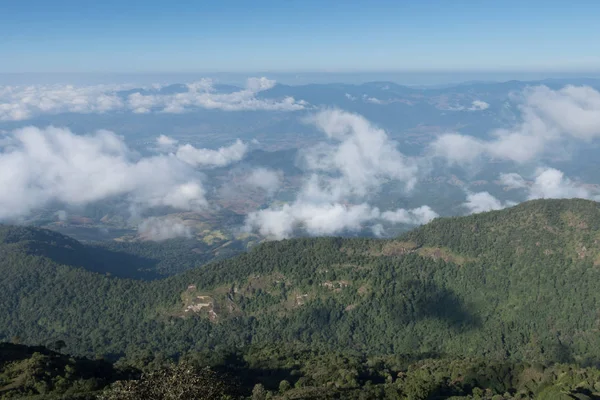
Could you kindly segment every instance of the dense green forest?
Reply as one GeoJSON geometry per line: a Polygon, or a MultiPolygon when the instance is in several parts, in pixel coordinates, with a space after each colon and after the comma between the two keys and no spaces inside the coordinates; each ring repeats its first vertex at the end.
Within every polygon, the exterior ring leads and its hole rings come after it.
{"type": "Polygon", "coordinates": [[[159,279],[197,267],[211,261],[233,257],[243,252],[246,245],[242,242],[228,242],[226,246],[217,244],[212,245],[195,239],[171,239],[160,242],[146,241],[117,241],[95,242],[85,245],[69,237],[50,230],[24,226],[12,226],[0,225],[0,245],[4,250],[19,251],[28,255],[38,255],[48,258],[58,264],[83,268],[90,271],[117,277],[146,280],[159,279]]]}
{"type": "Polygon", "coordinates": [[[544,365],[537,363],[498,361],[479,359],[432,359],[412,360],[399,356],[368,357],[352,351],[340,352],[321,352],[308,350],[278,349],[273,345],[244,355],[231,353],[220,359],[199,353],[175,363],[166,361],[160,365],[135,367],[121,363],[113,364],[101,359],[93,360],[71,356],[58,352],[61,346],[53,344],[54,352],[46,348],[0,343],[0,399],[59,400],[122,400],[199,399],[203,400],[232,399],[272,400],[279,399],[464,399],[498,400],[521,399],[561,400],[578,399],[583,400],[600,398],[600,369],[564,364],[544,365]]]}
{"type": "MultiPolygon", "coordinates": [[[[183,263],[186,269],[198,262],[171,248],[118,249],[118,245],[89,247],[47,230],[5,226],[0,228],[0,340],[34,345],[64,342],[64,353],[97,358],[141,369],[162,367],[168,360],[239,369],[250,372],[250,384],[270,376],[277,384],[265,379],[265,390],[272,393],[284,379],[291,387],[283,390],[290,399],[297,388],[354,388],[370,383],[385,391],[385,383],[396,385],[398,397],[409,392],[399,383],[411,368],[427,370],[437,384],[422,392],[447,398],[451,395],[475,395],[471,387],[454,381],[455,372],[464,376],[469,369],[508,368],[512,381],[490,389],[494,395],[515,394],[521,389],[515,380],[525,370],[527,377],[557,368],[544,382],[550,388],[561,375],[560,365],[578,365],[568,371],[585,371],[590,380],[582,395],[595,393],[596,367],[600,361],[600,204],[583,200],[535,200],[504,210],[463,217],[439,219],[393,240],[325,238],[307,238],[264,243],[234,258],[217,261],[159,280],[143,272],[160,262],[167,270],[183,263]],[[311,366],[320,366],[329,372],[310,372],[311,366]]],[[[541,390],[529,388],[528,396],[538,395],[541,390]]],[[[568,390],[575,391],[578,384],[568,384],[568,390]]],[[[483,390],[494,386],[478,383],[483,390]]]]}

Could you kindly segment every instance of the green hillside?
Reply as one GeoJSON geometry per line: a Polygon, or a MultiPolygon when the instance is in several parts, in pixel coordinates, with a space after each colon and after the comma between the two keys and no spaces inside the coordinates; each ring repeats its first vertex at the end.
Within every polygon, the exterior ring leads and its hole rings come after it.
{"type": "Polygon", "coordinates": [[[48,229],[28,227],[0,225],[0,247],[6,252],[44,257],[60,265],[66,265],[116,277],[146,280],[158,279],[200,266],[210,261],[233,256],[242,252],[245,246],[241,243],[231,244],[225,247],[215,244],[209,244],[193,239],[173,239],[160,242],[138,242],[109,241],[85,245],[69,237],[48,229]]]}
{"type": "Polygon", "coordinates": [[[23,343],[42,344],[64,339],[68,353],[90,356],[102,354],[111,359],[139,360],[215,351],[214,355],[234,351],[264,353],[264,348],[282,345],[289,350],[339,352],[351,351],[371,357],[400,356],[412,360],[424,357],[473,357],[499,361],[566,362],[593,365],[600,361],[599,307],[600,295],[600,204],[582,200],[541,200],[528,202],[509,209],[465,217],[438,219],[395,240],[322,238],[289,240],[265,243],[236,258],[215,262],[163,280],[144,281],[115,278],[66,265],[90,249],[62,236],[30,228],[2,227],[0,250],[0,341],[18,337],[23,343]],[[61,258],[47,252],[47,246],[74,253],[72,258],[61,258]]]}
{"type": "Polygon", "coordinates": [[[0,398],[57,399],[61,397],[54,395],[59,393],[64,396],[75,399],[94,398],[92,397],[83,397],[83,393],[97,393],[108,384],[129,376],[125,371],[119,371],[111,364],[102,360],[92,360],[67,356],[40,346],[34,347],[5,343],[0,343],[0,398]]]}
{"type": "Polygon", "coordinates": [[[94,360],[69,356],[40,346],[32,347],[0,342],[0,399],[57,400],[223,400],[358,399],[469,399],[502,400],[522,399],[561,400],[592,400],[600,397],[600,370],[564,364],[545,366],[540,364],[503,362],[478,359],[427,359],[403,363],[387,358],[365,358],[351,352],[339,353],[320,353],[301,352],[286,355],[271,353],[270,368],[255,354],[251,363],[231,357],[212,367],[206,365],[206,360],[195,359],[139,369],[121,365],[114,365],[104,360],[94,360]]]}

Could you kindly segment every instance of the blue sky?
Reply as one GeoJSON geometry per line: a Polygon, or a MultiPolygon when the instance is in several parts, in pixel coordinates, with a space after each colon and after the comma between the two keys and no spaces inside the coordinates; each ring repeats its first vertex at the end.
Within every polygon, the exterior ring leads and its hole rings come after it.
{"type": "Polygon", "coordinates": [[[102,0],[0,0],[0,72],[100,72],[170,72],[335,71],[450,70],[511,70],[600,71],[600,25],[596,21],[600,14],[600,1],[478,0],[367,1],[285,0],[180,0],[172,1],[102,0]]]}

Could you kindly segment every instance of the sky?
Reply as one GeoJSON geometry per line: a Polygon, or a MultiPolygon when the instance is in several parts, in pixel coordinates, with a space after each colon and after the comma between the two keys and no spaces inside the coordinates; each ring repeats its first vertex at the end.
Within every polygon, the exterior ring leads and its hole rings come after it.
{"type": "Polygon", "coordinates": [[[328,1],[318,0],[221,0],[217,1],[103,0],[2,0],[0,10],[0,73],[179,73],[264,71],[271,72],[441,71],[600,71],[600,25],[596,22],[600,11],[600,2],[592,0],[555,1],[424,0],[420,1],[362,0],[328,1]]]}

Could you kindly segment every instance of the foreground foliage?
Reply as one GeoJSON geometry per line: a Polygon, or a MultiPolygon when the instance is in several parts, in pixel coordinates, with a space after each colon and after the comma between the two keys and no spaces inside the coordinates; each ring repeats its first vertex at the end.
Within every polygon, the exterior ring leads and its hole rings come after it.
{"type": "Polygon", "coordinates": [[[355,353],[318,353],[308,350],[278,349],[276,345],[260,349],[251,349],[243,355],[230,354],[216,364],[199,353],[189,355],[187,360],[174,364],[169,361],[141,373],[136,369],[113,366],[103,361],[76,359],[40,347],[32,348],[7,344],[1,344],[0,352],[0,399],[176,400],[199,399],[213,400],[226,399],[411,399],[485,399],[489,400],[514,399],[600,399],[600,370],[563,364],[547,365],[525,363],[493,362],[475,359],[425,359],[416,361],[399,356],[369,358],[355,353]]]}

